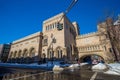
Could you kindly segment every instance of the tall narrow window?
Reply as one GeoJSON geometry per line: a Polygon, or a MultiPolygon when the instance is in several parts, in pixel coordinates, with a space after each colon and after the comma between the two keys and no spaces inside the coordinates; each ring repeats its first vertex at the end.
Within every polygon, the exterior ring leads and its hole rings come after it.
{"type": "Polygon", "coordinates": [[[52,52],[51,50],[50,52],[50,58],[52,58],[53,57],[52,52]]]}
{"type": "Polygon", "coordinates": [[[54,23],[53,25],[53,30],[54,28],[54,23]]]}
{"type": "Polygon", "coordinates": [[[62,50],[60,50],[60,58],[62,58],[62,50]]]}
{"type": "Polygon", "coordinates": [[[106,51],[106,46],[104,46],[104,50],[106,51]]]}
{"type": "Polygon", "coordinates": [[[49,25],[46,27],[48,27],[47,30],[49,30],[49,25]]]}
{"type": "Polygon", "coordinates": [[[57,27],[57,23],[55,23],[55,27],[57,27]]]}
{"type": "Polygon", "coordinates": [[[109,52],[112,52],[112,48],[109,48],[109,52]]]}
{"type": "Polygon", "coordinates": [[[58,59],[59,57],[59,50],[57,51],[58,53],[58,59]]]}
{"type": "Polygon", "coordinates": [[[46,39],[44,39],[44,44],[47,44],[48,40],[46,39]]]}
{"type": "Polygon", "coordinates": [[[46,25],[46,29],[47,31],[47,27],[46,25]]]}
{"type": "Polygon", "coordinates": [[[52,29],[52,25],[50,23],[50,31],[52,29]]]}
{"type": "Polygon", "coordinates": [[[45,36],[43,36],[42,45],[43,46],[47,46],[48,44],[48,38],[45,34],[45,36]]]}

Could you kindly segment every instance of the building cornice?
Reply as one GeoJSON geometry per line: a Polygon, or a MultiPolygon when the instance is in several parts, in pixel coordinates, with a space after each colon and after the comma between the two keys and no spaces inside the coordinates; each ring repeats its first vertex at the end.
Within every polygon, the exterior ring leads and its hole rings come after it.
{"type": "Polygon", "coordinates": [[[59,18],[63,16],[65,14],[63,12],[59,14],[48,19],[43,21],[43,24],[50,22],[59,18]]]}
{"type": "Polygon", "coordinates": [[[103,52],[103,50],[94,50],[92,51],[78,51],[81,53],[88,53],[99,52],[103,52]]]}
{"type": "Polygon", "coordinates": [[[93,32],[89,33],[81,35],[76,36],[76,39],[86,38],[94,36],[96,36],[100,33],[96,32],[93,32]]]}
{"type": "Polygon", "coordinates": [[[23,38],[16,40],[12,42],[12,45],[22,42],[32,39],[38,37],[42,35],[42,32],[37,32],[35,33],[34,33],[23,38]]]}
{"type": "Polygon", "coordinates": [[[87,47],[100,45],[102,44],[91,44],[93,45],[87,45],[81,46],[77,46],[78,48],[82,48],[85,47],[83,48],[87,47]]]}

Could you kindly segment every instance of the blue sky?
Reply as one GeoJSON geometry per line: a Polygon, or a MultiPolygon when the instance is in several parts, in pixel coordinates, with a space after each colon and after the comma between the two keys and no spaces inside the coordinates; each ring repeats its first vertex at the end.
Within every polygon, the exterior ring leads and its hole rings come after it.
{"type": "MultiPolygon", "coordinates": [[[[66,9],[71,2],[73,0],[0,0],[0,44],[7,43],[9,43],[13,41],[28,35],[39,31],[42,31],[42,22],[47,19],[66,10],[66,9]]],[[[106,15],[112,15],[117,16],[120,12],[120,0],[78,0],[77,4],[73,7],[67,15],[70,20],[73,21],[77,21],[80,27],[80,33],[83,34],[91,32],[97,31],[97,23],[105,18],[106,15]]]]}

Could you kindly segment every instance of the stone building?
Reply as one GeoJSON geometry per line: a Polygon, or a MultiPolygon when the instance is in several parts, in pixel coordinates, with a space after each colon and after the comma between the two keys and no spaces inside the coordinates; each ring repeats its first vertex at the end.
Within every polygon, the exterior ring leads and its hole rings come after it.
{"type": "Polygon", "coordinates": [[[6,62],[8,57],[11,45],[12,44],[0,44],[0,62],[6,62]]]}
{"type": "Polygon", "coordinates": [[[76,40],[75,39],[77,34],[79,33],[77,27],[78,29],[77,23],[76,25],[75,21],[73,25],[66,16],[62,13],[60,14],[58,14],[58,15],[48,19],[47,21],[46,19],[43,23],[43,40],[42,51],[42,55],[46,56],[47,58],[51,58],[53,57],[59,59],[65,58],[70,59],[71,59],[73,54],[74,54],[74,50],[76,43],[75,45],[76,40]],[[57,25],[58,21],[59,21],[59,22],[59,23],[63,25],[63,29],[59,31],[57,29],[57,25]],[[63,18],[61,17],[64,16],[63,18]],[[60,21],[59,20],[62,20],[60,21]],[[53,41],[55,42],[52,42],[53,41]]]}
{"type": "Polygon", "coordinates": [[[112,52],[112,48],[110,40],[108,37],[107,33],[106,32],[106,25],[103,21],[103,23],[98,24],[98,31],[96,32],[86,34],[77,36],[76,39],[76,46],[78,49],[78,54],[80,59],[83,60],[84,60],[90,57],[100,57],[97,59],[101,58],[105,61],[107,62],[112,61],[114,60],[114,56],[113,58],[114,54],[112,52]]]}
{"type": "Polygon", "coordinates": [[[41,56],[42,42],[42,33],[40,32],[36,32],[38,33],[35,33],[20,39],[12,42],[12,43],[9,55],[8,62],[17,63],[29,63],[38,61],[40,56],[41,56]]]}
{"type": "Polygon", "coordinates": [[[71,22],[64,13],[61,13],[48,19],[44,21],[43,22],[43,28],[42,32],[40,32],[33,34],[21,39],[14,41],[13,41],[10,52],[8,60],[12,62],[16,61],[19,63],[24,63],[26,60],[26,63],[37,61],[43,59],[54,60],[52,59],[59,60],[74,60],[78,57],[81,61],[85,61],[87,59],[93,58],[95,57],[100,58],[107,62],[112,61],[115,59],[114,55],[112,51],[112,47],[109,36],[108,35],[105,22],[98,24],[97,29],[98,27],[98,31],[96,32],[91,33],[82,35],[78,34],[80,33],[79,26],[77,23],[78,22],[71,22]],[[58,23],[61,24],[63,29],[62,30],[58,30],[58,23]]]}

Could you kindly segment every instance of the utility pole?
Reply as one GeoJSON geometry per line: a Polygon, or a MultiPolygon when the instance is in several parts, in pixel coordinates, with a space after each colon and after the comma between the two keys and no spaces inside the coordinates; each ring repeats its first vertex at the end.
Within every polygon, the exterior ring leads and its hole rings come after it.
{"type": "Polygon", "coordinates": [[[51,43],[52,49],[52,53],[49,55],[52,55],[52,60],[51,58],[52,61],[52,65],[53,63],[53,53],[54,55],[53,48],[53,41],[54,37],[53,39],[53,34],[51,34],[52,44],[51,43]]]}
{"type": "Polygon", "coordinates": [[[63,15],[57,23],[57,28],[58,30],[62,30],[63,28],[63,24],[60,23],[60,22],[63,18],[72,8],[77,2],[79,0],[72,0],[72,2],[71,3],[65,11],[63,15]]]}
{"type": "MultiPolygon", "coordinates": [[[[72,8],[77,2],[79,0],[72,0],[72,2],[71,3],[65,11],[63,15],[57,23],[57,30],[59,31],[63,29],[63,24],[60,23],[60,22],[63,18],[72,8]]],[[[53,48],[53,43],[57,42],[56,41],[54,37],[53,39],[53,34],[51,34],[51,38],[52,40],[48,48],[51,47],[52,51],[52,53],[50,54],[52,58],[51,61],[52,65],[53,63],[53,53],[54,55],[53,48]]],[[[48,51],[49,51],[49,50],[48,49],[48,51]]]]}

